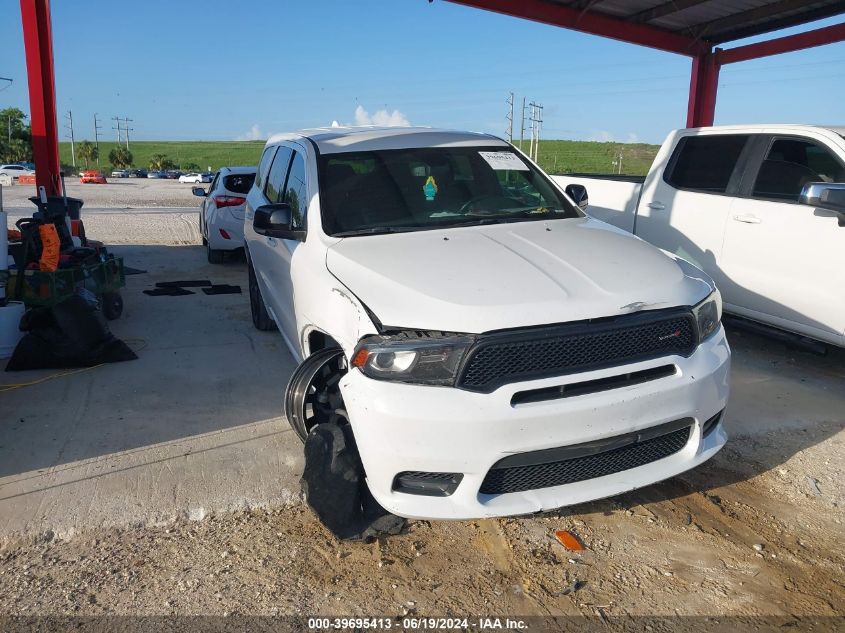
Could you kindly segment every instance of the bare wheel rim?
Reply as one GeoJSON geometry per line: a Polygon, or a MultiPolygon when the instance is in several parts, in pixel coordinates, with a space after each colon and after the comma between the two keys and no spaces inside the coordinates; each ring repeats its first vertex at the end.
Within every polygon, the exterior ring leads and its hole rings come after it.
{"type": "Polygon", "coordinates": [[[319,424],[334,422],[340,424],[348,423],[349,420],[340,390],[340,382],[347,369],[346,360],[341,349],[328,349],[315,353],[299,366],[292,377],[286,393],[286,410],[290,423],[300,438],[304,442],[311,428],[319,424]]]}

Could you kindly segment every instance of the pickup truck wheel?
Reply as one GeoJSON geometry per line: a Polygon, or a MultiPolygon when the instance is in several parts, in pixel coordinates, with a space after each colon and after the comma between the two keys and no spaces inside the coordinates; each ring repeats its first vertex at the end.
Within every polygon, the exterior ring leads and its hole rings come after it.
{"type": "Polygon", "coordinates": [[[340,348],[330,348],[316,352],[301,363],[292,375],[286,390],[285,403],[285,412],[291,426],[304,443],[309,432],[316,425],[332,422],[342,425],[349,422],[348,417],[340,390],[340,380],[348,369],[345,357],[340,348]]]}
{"type": "Polygon", "coordinates": [[[270,316],[267,310],[260,291],[254,269],[250,261],[248,259],[248,279],[250,304],[252,320],[255,328],[261,331],[271,331],[277,329],[276,323],[270,316]]]}

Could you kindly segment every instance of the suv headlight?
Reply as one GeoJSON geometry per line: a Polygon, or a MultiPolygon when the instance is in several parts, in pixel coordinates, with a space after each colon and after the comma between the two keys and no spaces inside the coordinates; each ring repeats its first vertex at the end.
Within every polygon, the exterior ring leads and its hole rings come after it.
{"type": "Polygon", "coordinates": [[[357,367],[369,378],[435,385],[453,385],[461,362],[470,345],[475,341],[473,337],[464,335],[450,336],[418,336],[400,335],[398,336],[374,336],[365,338],[360,341],[353,355],[351,363],[353,367],[357,367]]]}
{"type": "Polygon", "coordinates": [[[719,328],[722,312],[722,302],[720,294],[718,290],[714,289],[712,293],[705,299],[693,308],[693,313],[696,319],[699,336],[699,343],[704,341],[715,333],[719,328]]]}

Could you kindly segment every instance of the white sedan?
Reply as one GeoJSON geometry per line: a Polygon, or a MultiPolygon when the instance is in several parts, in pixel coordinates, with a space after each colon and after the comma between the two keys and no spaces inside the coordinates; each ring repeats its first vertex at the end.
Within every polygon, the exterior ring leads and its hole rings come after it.
{"type": "Polygon", "coordinates": [[[6,165],[0,165],[0,174],[8,176],[10,183],[16,181],[20,175],[35,175],[34,171],[24,166],[15,164],[8,164],[6,165]]]}
{"type": "Polygon", "coordinates": [[[223,167],[216,174],[207,190],[201,187],[194,187],[192,191],[197,196],[204,198],[200,207],[199,226],[203,243],[207,248],[207,255],[209,263],[223,263],[226,253],[243,248],[244,224],[246,196],[254,183],[257,167],[223,167]]]}
{"type": "Polygon", "coordinates": [[[203,181],[202,175],[197,173],[190,173],[179,176],[179,183],[193,183],[195,184],[204,182],[203,181]]]}

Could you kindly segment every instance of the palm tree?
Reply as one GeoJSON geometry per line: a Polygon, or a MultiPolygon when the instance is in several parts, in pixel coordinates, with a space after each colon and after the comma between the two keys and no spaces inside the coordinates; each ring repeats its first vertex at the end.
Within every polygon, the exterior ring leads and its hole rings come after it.
{"type": "Polygon", "coordinates": [[[77,159],[84,161],[86,170],[89,168],[89,163],[97,159],[99,154],[98,147],[89,141],[85,140],[76,145],[76,151],[77,159]]]}
{"type": "Polygon", "coordinates": [[[109,160],[112,165],[123,168],[128,167],[133,163],[133,155],[129,150],[123,147],[118,147],[111,150],[109,154],[109,160]]]}

